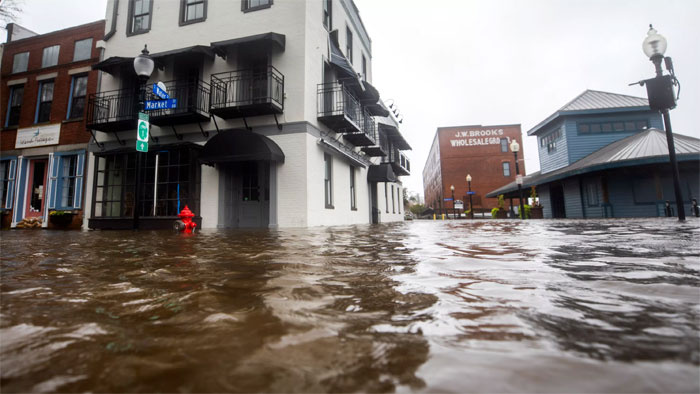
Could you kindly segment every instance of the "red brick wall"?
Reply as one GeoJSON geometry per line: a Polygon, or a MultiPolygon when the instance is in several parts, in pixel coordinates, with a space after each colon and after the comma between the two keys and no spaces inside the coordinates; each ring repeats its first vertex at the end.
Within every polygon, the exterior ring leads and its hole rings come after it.
{"type": "MultiPolygon", "coordinates": [[[[6,85],[8,81],[25,78],[24,92],[19,123],[19,128],[33,127],[40,81],[35,80],[37,76],[56,72],[58,74],[54,80],[54,93],[49,124],[61,124],[61,128],[59,144],[70,144],[87,143],[91,137],[85,126],[84,119],[66,121],[72,76],[68,74],[69,70],[89,66],[99,61],[99,51],[94,44],[104,36],[104,21],[99,21],[5,44],[2,61],[0,91],[0,125],[5,125],[10,88],[6,85]],[[84,39],[93,38],[91,59],[73,62],[74,48],[75,41],[84,39]],[[58,65],[41,69],[43,49],[56,44],[60,45],[58,65]],[[13,59],[15,54],[30,51],[27,72],[12,74],[13,59]]],[[[14,150],[17,126],[0,130],[0,150],[14,150]]],[[[87,96],[96,91],[97,85],[97,70],[88,72],[87,96]]]]}
{"type": "MultiPolygon", "coordinates": [[[[454,199],[464,200],[464,207],[468,210],[467,184],[466,177],[468,173],[472,176],[471,190],[475,192],[473,199],[475,210],[490,209],[497,205],[497,198],[484,198],[487,193],[515,180],[516,171],[513,154],[508,147],[508,152],[501,152],[500,138],[507,138],[509,144],[512,139],[516,139],[520,145],[521,149],[518,155],[520,174],[524,175],[525,171],[522,147],[521,125],[496,125],[492,126],[462,126],[438,128],[438,136],[441,166],[442,184],[442,198],[451,198],[452,194],[450,186],[455,185],[454,199]],[[510,162],[511,175],[507,177],[503,176],[502,162],[510,162]]],[[[428,196],[439,194],[440,190],[425,190],[426,204],[431,206],[428,196]]],[[[452,202],[442,202],[443,208],[452,209],[452,202]]],[[[513,205],[518,205],[516,200],[513,205]]]]}

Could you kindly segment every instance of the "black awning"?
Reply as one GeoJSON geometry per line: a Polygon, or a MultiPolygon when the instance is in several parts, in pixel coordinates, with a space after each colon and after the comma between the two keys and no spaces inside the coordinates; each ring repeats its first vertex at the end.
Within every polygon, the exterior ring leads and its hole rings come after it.
{"type": "Polygon", "coordinates": [[[278,46],[283,52],[285,49],[286,39],[285,35],[277,33],[269,32],[270,33],[265,33],[217,42],[212,42],[211,46],[216,54],[222,57],[225,57],[226,49],[244,44],[250,44],[269,43],[278,46]]]}
{"type": "Polygon", "coordinates": [[[214,57],[214,51],[208,46],[197,45],[192,47],[181,48],[163,52],[155,53],[150,56],[155,60],[162,60],[168,57],[177,56],[181,56],[185,55],[190,56],[204,56],[213,59],[214,57]]]}
{"type": "Polygon", "coordinates": [[[359,82],[357,74],[348,60],[335,43],[330,39],[330,47],[331,51],[330,56],[330,63],[334,66],[346,76],[351,78],[354,80],[359,82]]]}
{"type": "Polygon", "coordinates": [[[380,163],[382,164],[371,165],[368,170],[367,178],[368,182],[395,182],[397,178],[392,168],[390,163],[380,163]]]}
{"type": "Polygon", "coordinates": [[[285,157],[280,147],[268,137],[245,130],[228,130],[221,132],[207,141],[200,156],[200,162],[204,164],[263,160],[284,163],[285,157]]]}
{"type": "Polygon", "coordinates": [[[396,126],[380,122],[379,124],[379,129],[385,133],[386,135],[399,150],[412,150],[412,149],[405,139],[396,126]]]}
{"type": "Polygon", "coordinates": [[[317,141],[317,142],[320,147],[332,153],[338,154],[352,164],[365,168],[367,164],[361,160],[359,155],[353,151],[345,151],[331,143],[327,142],[322,138],[317,141]]]}
{"type": "Polygon", "coordinates": [[[388,117],[390,113],[388,113],[390,112],[378,103],[373,103],[375,104],[369,104],[365,105],[365,107],[370,115],[373,116],[388,117]]]}
{"type": "Polygon", "coordinates": [[[133,57],[124,57],[114,56],[100,62],[96,64],[92,65],[92,69],[101,71],[106,72],[110,74],[114,74],[118,69],[126,66],[130,66],[133,70],[133,57]]]}

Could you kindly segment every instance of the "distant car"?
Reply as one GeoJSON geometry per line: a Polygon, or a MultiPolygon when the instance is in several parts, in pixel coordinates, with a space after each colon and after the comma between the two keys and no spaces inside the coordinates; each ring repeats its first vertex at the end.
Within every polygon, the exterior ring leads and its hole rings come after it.
{"type": "Polygon", "coordinates": [[[414,219],[414,215],[410,212],[406,212],[404,216],[404,220],[412,220],[414,219]]]}

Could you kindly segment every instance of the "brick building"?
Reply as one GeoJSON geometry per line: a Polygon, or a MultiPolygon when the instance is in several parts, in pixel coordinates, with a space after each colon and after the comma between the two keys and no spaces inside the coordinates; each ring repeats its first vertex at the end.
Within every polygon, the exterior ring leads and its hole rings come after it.
{"type": "Polygon", "coordinates": [[[95,46],[104,34],[104,20],[39,35],[13,24],[8,25],[8,38],[2,55],[0,105],[2,128],[0,132],[0,206],[4,226],[15,227],[24,221],[40,222],[42,227],[49,227],[48,213],[53,210],[66,211],[79,228],[82,218],[82,209],[84,205],[83,179],[86,147],[91,137],[85,126],[84,115],[88,95],[96,91],[98,72],[90,69],[99,59],[99,49],[95,46]],[[9,34],[12,30],[26,32],[21,35],[9,34]]]}
{"type": "MultiPolygon", "coordinates": [[[[498,204],[496,198],[485,198],[486,193],[514,181],[516,174],[514,156],[509,147],[510,142],[514,139],[523,147],[520,124],[506,125],[480,126],[482,125],[444,127],[438,128],[423,172],[424,194],[426,206],[438,212],[452,213],[453,203],[443,199],[452,197],[451,185],[454,185],[454,199],[464,201],[464,209],[469,210],[468,185],[466,179],[467,174],[472,176],[471,189],[474,193],[472,197],[475,212],[489,211],[498,204]]],[[[520,174],[525,174],[524,158],[521,151],[518,156],[520,174]]]]}

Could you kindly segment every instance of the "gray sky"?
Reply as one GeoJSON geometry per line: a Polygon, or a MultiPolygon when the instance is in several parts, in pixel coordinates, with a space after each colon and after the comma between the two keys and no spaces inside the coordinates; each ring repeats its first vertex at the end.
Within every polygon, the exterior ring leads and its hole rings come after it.
{"type": "MultiPolygon", "coordinates": [[[[667,55],[672,57],[682,88],[678,107],[670,113],[674,132],[700,138],[695,114],[700,108],[700,1],[694,0],[558,0],[479,0],[355,0],[373,44],[373,83],[379,90],[383,99],[394,99],[404,117],[402,132],[413,148],[408,154],[412,163],[412,176],[403,178],[407,188],[422,194],[422,170],[437,127],[475,124],[488,125],[521,123],[523,134],[587,88],[646,98],[646,89],[629,83],[653,76],[653,66],[642,52],[641,44],[651,22],[668,41],[667,55]]],[[[104,18],[106,0],[26,0],[19,24],[39,33],[43,33],[104,18]]],[[[535,138],[526,137],[524,150],[528,174],[539,169],[535,138]]]]}

